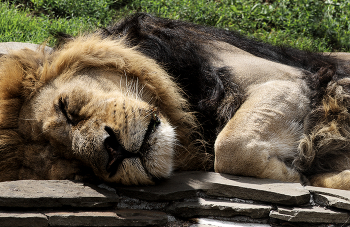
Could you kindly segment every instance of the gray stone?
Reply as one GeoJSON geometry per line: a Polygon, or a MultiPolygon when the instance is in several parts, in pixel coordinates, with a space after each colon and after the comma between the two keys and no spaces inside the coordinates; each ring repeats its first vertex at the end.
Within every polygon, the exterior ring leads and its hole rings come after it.
{"type": "MultiPolygon", "coordinates": [[[[23,49],[27,48],[35,51],[40,49],[41,47],[42,49],[42,45],[34,44],[30,43],[12,42],[2,42],[4,43],[0,43],[0,55],[4,54],[8,54],[9,52],[10,51],[23,49]]],[[[51,52],[52,50],[53,49],[49,47],[45,47],[45,51],[47,52],[51,52]]]]}
{"type": "Polygon", "coordinates": [[[199,218],[196,220],[198,223],[199,224],[194,224],[189,227],[269,227],[272,226],[268,224],[250,223],[245,223],[230,221],[221,220],[205,218],[199,218]]]}
{"type": "Polygon", "coordinates": [[[274,203],[288,205],[299,205],[304,204],[309,202],[310,198],[310,194],[301,184],[297,183],[291,183],[283,182],[275,180],[267,179],[262,179],[247,177],[238,177],[227,174],[223,174],[211,173],[213,177],[209,180],[214,184],[207,192],[206,191],[207,195],[229,197],[235,197],[243,199],[247,199],[274,203]],[[218,185],[221,190],[215,190],[218,185]]]}
{"type": "MultiPolygon", "coordinates": [[[[196,172],[184,172],[182,173],[175,173],[170,179],[166,179],[158,184],[153,186],[148,186],[126,187],[120,187],[116,188],[117,192],[130,197],[144,200],[155,201],[170,201],[182,199],[189,198],[197,197],[197,191],[205,188],[208,186],[195,179],[198,177],[196,172]]],[[[198,172],[198,173],[202,174],[202,172],[198,172]]]]}
{"type": "Polygon", "coordinates": [[[117,210],[115,211],[118,216],[119,217],[125,220],[126,223],[125,226],[136,226],[155,225],[165,225],[168,221],[168,216],[166,213],[158,211],[138,210],[124,209],[120,209],[122,210],[117,210]]]}
{"type": "Polygon", "coordinates": [[[120,201],[118,203],[115,208],[122,209],[130,209],[149,210],[163,210],[171,203],[170,201],[166,202],[149,201],[132,198],[124,196],[119,197],[120,201]]]}
{"type": "Polygon", "coordinates": [[[167,210],[171,214],[185,218],[201,216],[207,217],[208,216],[228,217],[239,216],[247,216],[253,218],[262,218],[269,217],[269,214],[272,207],[267,205],[251,204],[242,203],[238,203],[227,201],[214,199],[210,199],[198,198],[198,201],[184,202],[176,202],[171,205],[167,210]]]}
{"type": "Polygon", "coordinates": [[[115,211],[102,211],[70,212],[54,212],[44,213],[49,217],[49,226],[137,226],[160,225],[166,225],[168,217],[165,213],[156,211],[134,210],[117,210],[115,211]]]}
{"type": "Polygon", "coordinates": [[[270,217],[286,221],[292,222],[296,222],[319,223],[332,223],[334,224],[339,223],[344,224],[349,223],[350,217],[348,213],[344,212],[334,211],[321,207],[294,208],[286,208],[278,207],[277,211],[270,211],[270,217]]]}
{"type": "Polygon", "coordinates": [[[338,198],[331,196],[319,194],[314,194],[314,198],[315,202],[324,206],[329,206],[338,208],[343,209],[350,210],[350,201],[339,198],[338,198]]]}
{"type": "Polygon", "coordinates": [[[7,226],[12,227],[28,226],[39,227],[44,227],[48,226],[48,220],[46,216],[42,214],[38,213],[20,212],[1,212],[0,210],[0,226],[5,227],[7,226]]]}
{"type": "Polygon", "coordinates": [[[314,194],[327,195],[342,199],[349,201],[350,201],[350,191],[348,190],[343,190],[327,188],[317,187],[310,186],[306,186],[305,189],[309,190],[310,192],[314,194]]]}
{"type": "Polygon", "coordinates": [[[246,199],[289,205],[298,205],[308,203],[310,199],[309,191],[305,190],[300,184],[294,183],[288,183],[267,179],[260,179],[245,177],[239,177],[226,174],[222,174],[211,172],[182,172],[176,173],[169,179],[154,186],[128,187],[118,187],[117,191],[127,196],[140,199],[158,201],[169,201],[195,197],[200,191],[212,196],[246,199]]]}
{"type": "Polygon", "coordinates": [[[104,189],[85,185],[81,183],[65,180],[60,181],[56,180],[51,180],[47,181],[43,180],[24,180],[20,181],[0,182],[0,207],[59,207],[63,206],[80,207],[109,207],[114,205],[118,200],[118,196],[114,193],[104,189]]]}
{"type": "Polygon", "coordinates": [[[326,53],[329,54],[333,57],[343,60],[348,61],[350,61],[350,53],[344,52],[334,52],[330,53],[326,53]]]}

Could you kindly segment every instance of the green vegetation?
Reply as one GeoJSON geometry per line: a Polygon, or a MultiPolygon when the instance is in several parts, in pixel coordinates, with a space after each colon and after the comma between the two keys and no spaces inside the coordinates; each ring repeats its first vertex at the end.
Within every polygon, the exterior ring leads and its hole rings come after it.
{"type": "Polygon", "coordinates": [[[0,3],[0,42],[8,42],[12,41],[23,42],[39,43],[48,42],[53,45],[54,41],[50,32],[60,31],[65,33],[77,35],[81,31],[86,31],[91,30],[96,27],[94,24],[87,20],[81,18],[63,19],[65,18],[51,19],[46,16],[41,17],[31,16],[31,12],[27,9],[25,10],[19,9],[13,5],[9,5],[8,3],[0,3]]]}
{"type": "Polygon", "coordinates": [[[257,38],[270,43],[280,45],[287,45],[303,49],[318,51],[350,51],[350,0],[223,0],[97,0],[87,0],[83,1],[71,0],[16,0],[9,3],[5,1],[0,2],[0,41],[19,41],[39,43],[49,40],[50,45],[55,41],[49,33],[59,31],[74,35],[105,26],[126,15],[136,12],[147,12],[158,16],[189,21],[238,31],[248,36],[257,38]]]}

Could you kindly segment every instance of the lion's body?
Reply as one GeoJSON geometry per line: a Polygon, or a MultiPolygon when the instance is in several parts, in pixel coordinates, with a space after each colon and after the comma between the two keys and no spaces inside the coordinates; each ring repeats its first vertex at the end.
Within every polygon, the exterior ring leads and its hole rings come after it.
{"type": "Polygon", "coordinates": [[[137,14],[97,34],[73,39],[49,55],[27,51],[13,53],[3,58],[1,64],[0,99],[0,141],[1,145],[0,180],[31,179],[58,179],[97,176],[105,181],[127,184],[151,184],[156,180],[171,176],[172,169],[214,169],[218,172],[295,182],[304,181],[306,177],[313,185],[349,189],[350,151],[350,119],[348,111],[350,104],[349,55],[343,54],[334,57],[326,54],[310,53],[288,48],[275,47],[245,38],[232,32],[154,17],[144,14],[137,14]],[[208,155],[213,151],[215,160],[208,155]]]}

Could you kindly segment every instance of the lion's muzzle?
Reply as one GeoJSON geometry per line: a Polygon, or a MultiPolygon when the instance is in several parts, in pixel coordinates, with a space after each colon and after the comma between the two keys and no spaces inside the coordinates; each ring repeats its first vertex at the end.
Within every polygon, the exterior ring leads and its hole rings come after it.
{"type": "Polygon", "coordinates": [[[107,150],[109,157],[108,163],[106,167],[107,172],[109,172],[111,177],[115,175],[117,171],[119,166],[125,158],[136,157],[137,157],[137,153],[130,152],[125,149],[119,142],[115,133],[112,128],[111,128],[107,126],[106,125],[105,130],[109,135],[105,140],[104,143],[105,149],[107,150]]]}

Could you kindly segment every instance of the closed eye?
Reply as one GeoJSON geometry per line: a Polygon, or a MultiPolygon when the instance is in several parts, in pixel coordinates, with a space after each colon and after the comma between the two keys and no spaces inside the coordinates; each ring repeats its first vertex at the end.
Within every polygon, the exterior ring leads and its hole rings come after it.
{"type": "Polygon", "coordinates": [[[58,104],[58,108],[56,108],[56,110],[58,109],[58,111],[62,113],[64,116],[68,124],[73,125],[73,126],[77,124],[77,122],[75,122],[71,114],[68,113],[67,108],[67,99],[60,98],[58,104]]]}

